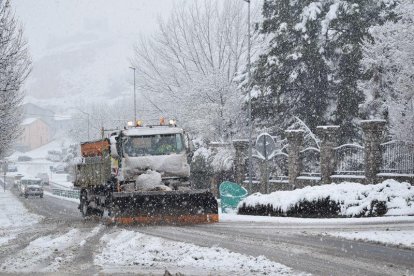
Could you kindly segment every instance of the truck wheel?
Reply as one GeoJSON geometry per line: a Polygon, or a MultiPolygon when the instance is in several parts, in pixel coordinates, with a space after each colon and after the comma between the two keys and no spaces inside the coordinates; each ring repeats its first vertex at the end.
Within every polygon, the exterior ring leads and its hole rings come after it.
{"type": "Polygon", "coordinates": [[[41,193],[40,198],[43,198],[43,194],[42,195],[41,193]]]}
{"type": "Polygon", "coordinates": [[[92,209],[88,206],[87,197],[86,193],[82,193],[80,199],[80,204],[79,208],[81,212],[83,217],[87,217],[91,215],[91,213],[92,209]]]}
{"type": "Polygon", "coordinates": [[[28,198],[28,194],[25,194],[24,197],[27,198],[28,198]]]}
{"type": "Polygon", "coordinates": [[[85,201],[81,201],[80,206],[80,210],[82,214],[83,217],[87,217],[91,215],[91,208],[89,207],[87,202],[85,201]]]}
{"type": "Polygon", "coordinates": [[[104,211],[97,209],[95,209],[95,214],[100,217],[102,217],[104,213],[104,211]]]}

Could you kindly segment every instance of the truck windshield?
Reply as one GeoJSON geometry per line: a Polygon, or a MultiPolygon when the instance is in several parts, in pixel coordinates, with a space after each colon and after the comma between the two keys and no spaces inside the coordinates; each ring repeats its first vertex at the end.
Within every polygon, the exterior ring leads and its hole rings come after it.
{"type": "Polygon", "coordinates": [[[181,134],[163,134],[159,135],[133,136],[127,137],[124,146],[124,153],[131,157],[151,155],[167,155],[175,153],[181,153],[184,149],[183,139],[181,134]]]}

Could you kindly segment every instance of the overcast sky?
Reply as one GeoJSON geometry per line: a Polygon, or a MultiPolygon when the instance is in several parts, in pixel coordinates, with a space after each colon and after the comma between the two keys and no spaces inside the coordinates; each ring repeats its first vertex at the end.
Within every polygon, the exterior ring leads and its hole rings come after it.
{"type": "Polygon", "coordinates": [[[175,4],[181,0],[28,0],[12,0],[12,4],[16,12],[17,17],[23,25],[33,61],[33,71],[26,85],[27,101],[48,105],[52,104],[63,105],[73,104],[74,101],[96,98],[110,98],[131,92],[132,70],[128,68],[130,59],[133,53],[133,45],[140,35],[149,35],[155,30],[158,17],[167,18],[175,4]]]}

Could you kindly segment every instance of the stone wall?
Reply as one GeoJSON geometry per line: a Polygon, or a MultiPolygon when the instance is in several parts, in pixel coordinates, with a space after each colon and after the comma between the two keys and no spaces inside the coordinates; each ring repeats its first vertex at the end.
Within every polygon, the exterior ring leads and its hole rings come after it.
{"type": "MultiPolygon", "coordinates": [[[[364,154],[365,170],[364,175],[344,175],[339,178],[332,179],[335,169],[335,149],[337,146],[337,136],[340,126],[318,126],[316,132],[321,141],[320,146],[320,166],[321,170],[320,177],[312,177],[300,176],[302,163],[300,157],[300,152],[303,146],[304,132],[301,130],[289,130],[285,132],[289,144],[288,151],[288,181],[274,181],[270,180],[270,192],[278,190],[288,190],[310,186],[346,181],[363,183],[367,184],[378,183],[386,179],[388,177],[379,176],[382,160],[381,142],[383,144],[384,133],[386,122],[383,120],[369,120],[360,122],[363,132],[364,154]]],[[[242,184],[248,190],[248,182],[246,178],[248,140],[238,140],[233,142],[236,152],[236,158],[235,167],[237,178],[237,182],[242,184]]],[[[262,178],[254,182],[250,193],[259,192],[264,193],[266,180],[262,178]]],[[[393,176],[394,179],[408,182],[414,184],[414,177],[403,175],[400,177],[393,176]]]]}

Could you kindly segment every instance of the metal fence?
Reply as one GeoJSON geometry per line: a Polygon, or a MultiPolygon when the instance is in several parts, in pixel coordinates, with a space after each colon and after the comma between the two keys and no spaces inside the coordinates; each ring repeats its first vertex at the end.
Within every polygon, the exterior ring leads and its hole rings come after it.
{"type": "MultiPolygon", "coordinates": [[[[288,178],[288,154],[280,150],[272,156],[268,161],[268,165],[269,181],[271,182],[286,181],[288,178]]],[[[261,166],[264,166],[265,161],[257,157],[257,155],[253,155],[252,164],[252,178],[254,182],[259,182],[261,178],[261,174],[262,170],[261,166]]],[[[244,182],[247,182],[249,178],[247,171],[246,173],[244,182]]],[[[247,169],[248,164],[246,164],[247,169]]],[[[248,162],[246,159],[246,163],[248,162]]]]}
{"type": "Polygon", "coordinates": [[[78,190],[70,190],[56,189],[52,189],[52,193],[55,195],[63,197],[78,199],[80,198],[80,191],[78,190]]]}
{"type": "Polygon", "coordinates": [[[300,158],[302,166],[300,175],[303,176],[316,176],[320,175],[320,150],[316,148],[312,147],[310,147],[300,151],[300,158]]]}
{"type": "Polygon", "coordinates": [[[381,173],[394,174],[414,174],[414,144],[409,142],[395,140],[381,144],[382,155],[382,165],[380,171],[381,173]]]}
{"type": "Polygon", "coordinates": [[[280,153],[275,154],[271,160],[269,160],[269,173],[270,179],[277,180],[282,179],[286,179],[288,176],[288,156],[287,154],[283,152],[278,152],[280,153]]]}
{"type": "Polygon", "coordinates": [[[363,175],[365,171],[364,156],[364,147],[360,145],[356,144],[345,144],[334,148],[335,152],[335,174],[342,175],[363,175]]]}

